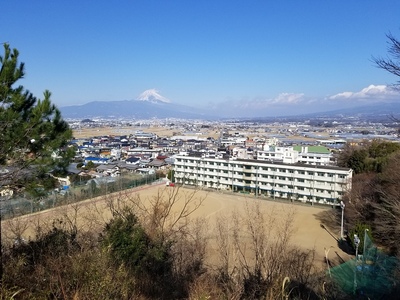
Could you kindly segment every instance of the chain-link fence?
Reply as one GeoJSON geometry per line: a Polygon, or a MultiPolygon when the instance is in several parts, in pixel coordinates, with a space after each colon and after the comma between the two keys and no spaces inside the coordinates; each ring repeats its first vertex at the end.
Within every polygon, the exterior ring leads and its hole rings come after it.
{"type": "Polygon", "coordinates": [[[74,183],[67,189],[63,189],[59,191],[53,191],[45,197],[33,198],[28,195],[18,195],[11,197],[8,196],[0,198],[0,211],[2,220],[36,212],[67,204],[73,203],[99,196],[129,189],[149,184],[153,184],[161,180],[157,174],[145,175],[136,175],[131,175],[116,177],[103,177],[74,183]]]}

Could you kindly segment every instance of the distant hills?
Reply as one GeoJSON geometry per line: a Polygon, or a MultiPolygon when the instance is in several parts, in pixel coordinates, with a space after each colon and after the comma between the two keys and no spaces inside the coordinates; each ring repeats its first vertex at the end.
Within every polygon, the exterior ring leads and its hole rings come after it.
{"type": "Polygon", "coordinates": [[[191,119],[210,119],[212,114],[208,114],[207,112],[184,105],[172,104],[170,100],[159,94],[157,90],[153,89],[149,89],[140,94],[135,100],[109,101],[94,101],[86,104],[62,107],[60,109],[64,118],[78,119],[93,118],[114,119],[118,118],[123,119],[149,119],[154,118],[163,119],[168,118],[191,119]]]}
{"type": "Polygon", "coordinates": [[[400,103],[396,102],[390,103],[376,103],[368,105],[342,109],[335,110],[323,112],[309,114],[306,116],[315,117],[327,117],[334,118],[332,117],[352,118],[356,118],[366,120],[386,121],[393,117],[399,119],[400,119],[400,103]]]}
{"type": "MultiPolygon", "coordinates": [[[[199,119],[214,120],[227,118],[224,114],[223,110],[218,111],[209,109],[204,109],[194,108],[189,106],[172,103],[167,99],[158,94],[155,90],[148,90],[141,94],[137,100],[107,101],[94,101],[83,105],[79,105],[62,107],[60,109],[64,118],[81,119],[90,118],[119,119],[149,119],[153,118],[162,119],[168,118],[189,119],[199,119]]],[[[392,117],[400,119],[400,103],[395,102],[391,103],[384,103],[340,109],[315,113],[286,116],[266,117],[254,117],[235,118],[238,119],[257,120],[279,118],[292,119],[315,118],[332,118],[336,119],[351,118],[355,118],[364,120],[387,121],[392,117]]]]}
{"type": "Polygon", "coordinates": [[[82,119],[85,118],[105,118],[107,119],[118,118],[147,119],[154,118],[164,119],[165,118],[198,119],[204,119],[215,118],[205,112],[187,106],[158,101],[132,100],[125,100],[121,101],[95,101],[82,105],[62,107],[60,109],[64,118],[82,119]]]}

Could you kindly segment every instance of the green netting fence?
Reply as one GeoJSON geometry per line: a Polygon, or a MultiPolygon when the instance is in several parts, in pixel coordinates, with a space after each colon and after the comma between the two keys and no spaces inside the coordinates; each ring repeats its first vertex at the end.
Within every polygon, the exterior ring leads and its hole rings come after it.
{"type": "Polygon", "coordinates": [[[395,274],[398,270],[399,262],[395,257],[389,256],[378,249],[371,240],[368,234],[365,233],[362,255],[358,255],[358,258],[353,259],[330,269],[330,273],[332,277],[337,283],[343,291],[351,295],[365,296],[366,298],[373,299],[385,299],[385,296],[393,289],[395,285],[399,283],[396,278],[395,274]]]}

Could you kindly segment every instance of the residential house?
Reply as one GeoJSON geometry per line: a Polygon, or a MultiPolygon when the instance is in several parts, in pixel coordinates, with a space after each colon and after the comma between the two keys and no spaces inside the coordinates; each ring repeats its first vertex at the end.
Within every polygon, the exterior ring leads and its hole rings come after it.
{"type": "Polygon", "coordinates": [[[148,167],[156,170],[160,170],[165,169],[168,164],[162,159],[155,159],[151,161],[147,164],[148,167]]]}
{"type": "Polygon", "coordinates": [[[151,168],[139,168],[135,171],[138,173],[142,175],[151,175],[155,174],[155,170],[151,168]]]}
{"type": "Polygon", "coordinates": [[[120,175],[120,168],[115,164],[104,164],[96,167],[96,171],[105,175],[106,176],[108,176],[115,177],[120,175]]]}
{"type": "Polygon", "coordinates": [[[93,162],[95,164],[107,164],[109,162],[109,158],[103,158],[92,156],[87,156],[89,157],[85,157],[84,161],[86,165],[89,162],[93,162]]]}
{"type": "Polygon", "coordinates": [[[131,165],[139,165],[139,164],[141,160],[140,158],[135,156],[130,156],[132,157],[128,157],[125,161],[126,164],[131,165]]]}

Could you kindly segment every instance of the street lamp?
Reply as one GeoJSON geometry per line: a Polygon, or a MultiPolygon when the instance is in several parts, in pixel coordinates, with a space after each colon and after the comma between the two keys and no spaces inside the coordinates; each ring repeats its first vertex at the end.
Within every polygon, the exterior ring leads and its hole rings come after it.
{"type": "Polygon", "coordinates": [[[354,290],[354,294],[356,294],[357,288],[357,271],[358,253],[358,249],[360,242],[360,240],[356,233],[355,235],[354,233],[354,243],[356,247],[355,263],[354,276],[354,287],[353,285],[354,290]]]}
{"type": "Polygon", "coordinates": [[[341,239],[345,238],[344,237],[343,229],[344,217],[344,211],[345,205],[343,201],[341,201],[340,204],[341,210],[342,208],[341,221],[341,239]]]}
{"type": "Polygon", "coordinates": [[[366,260],[366,253],[367,239],[368,237],[367,232],[369,232],[369,229],[365,229],[364,232],[363,250],[363,267],[366,260]]]}
{"type": "Polygon", "coordinates": [[[360,238],[356,235],[358,234],[354,234],[354,243],[356,247],[356,255],[355,253],[356,260],[356,264],[358,260],[358,249],[360,242],[360,238]]]}

